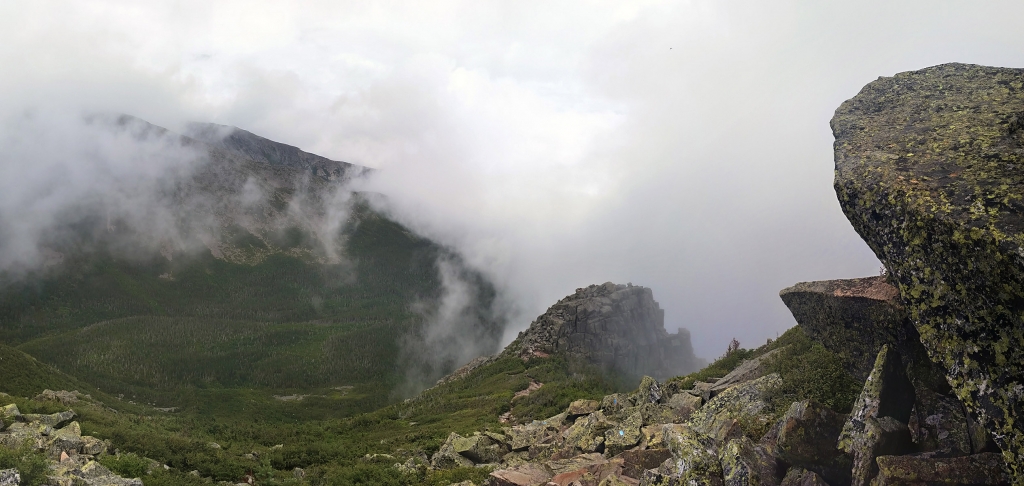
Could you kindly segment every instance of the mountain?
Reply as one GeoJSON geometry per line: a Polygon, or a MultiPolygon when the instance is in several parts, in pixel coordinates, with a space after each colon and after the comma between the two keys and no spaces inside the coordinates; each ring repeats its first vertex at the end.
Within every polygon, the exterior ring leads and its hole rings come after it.
{"type": "Polygon", "coordinates": [[[131,116],[94,117],[89,121],[139,144],[155,144],[162,150],[188,154],[188,163],[165,172],[148,186],[141,207],[126,208],[108,200],[86,201],[64,211],[60,228],[40,240],[49,258],[46,264],[25,273],[0,273],[0,340],[106,391],[166,406],[203,407],[211,394],[256,387],[278,396],[313,394],[333,397],[335,414],[371,410],[395,399],[397,388],[417,390],[409,378],[435,380],[476,356],[472,351],[495,352],[505,323],[492,309],[496,296],[493,286],[481,275],[465,266],[453,251],[417,235],[373,208],[372,199],[383,196],[351,192],[345,182],[371,173],[365,168],[320,157],[230,127],[192,124],[188,132],[200,138],[174,133],[131,116]],[[461,308],[453,330],[473,342],[473,349],[426,350],[413,346],[448,293],[446,278],[469,288],[470,302],[461,308]]]}

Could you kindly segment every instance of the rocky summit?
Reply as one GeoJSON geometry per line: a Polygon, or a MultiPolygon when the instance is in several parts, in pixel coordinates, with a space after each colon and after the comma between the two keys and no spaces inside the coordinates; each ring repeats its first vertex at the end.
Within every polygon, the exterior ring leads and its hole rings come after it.
{"type": "Polygon", "coordinates": [[[674,334],[668,334],[664,326],[664,312],[654,298],[651,289],[630,284],[620,285],[608,282],[577,289],[575,293],[560,300],[539,317],[506,348],[504,354],[514,353],[523,359],[534,356],[544,357],[558,353],[631,377],[650,376],[665,378],[696,370],[702,366],[702,361],[694,355],[689,333],[686,329],[680,329],[674,334]]]}
{"type": "Polygon", "coordinates": [[[844,212],[856,229],[888,269],[929,354],[948,371],[947,378],[973,418],[978,420],[995,438],[1018,484],[1024,484],[1024,295],[1024,70],[957,64],[947,64],[876,80],[838,108],[831,123],[835,138],[835,190],[844,212]]]}

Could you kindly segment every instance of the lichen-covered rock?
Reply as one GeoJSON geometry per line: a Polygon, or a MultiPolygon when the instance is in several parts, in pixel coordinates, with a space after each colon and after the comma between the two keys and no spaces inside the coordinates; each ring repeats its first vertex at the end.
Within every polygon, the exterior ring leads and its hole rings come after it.
{"type": "Polygon", "coordinates": [[[879,473],[873,485],[882,486],[911,485],[933,485],[956,486],[979,485],[1009,485],[1009,476],[1005,473],[1002,457],[994,452],[966,456],[942,458],[919,455],[883,456],[877,458],[879,473]]]}
{"type": "Polygon", "coordinates": [[[51,466],[49,484],[60,484],[94,486],[143,486],[143,482],[137,478],[122,478],[95,461],[79,457],[55,463],[51,466]]]}
{"type": "Polygon", "coordinates": [[[1024,70],[960,64],[947,64],[876,80],[840,106],[831,122],[835,140],[835,188],[840,204],[852,224],[896,280],[911,317],[929,354],[943,365],[958,396],[997,441],[1018,485],[1024,482],[1024,216],[1024,70]]]}
{"type": "Polygon", "coordinates": [[[722,468],[718,455],[718,450],[713,440],[703,435],[686,425],[674,424],[662,426],[665,441],[673,455],[656,470],[646,470],[641,479],[641,485],[685,485],[718,486],[723,485],[722,468]]]}
{"type": "Polygon", "coordinates": [[[459,467],[472,467],[474,462],[455,451],[455,443],[459,440],[464,438],[457,434],[452,432],[438,451],[431,458],[431,467],[435,469],[451,469],[459,467]]]}
{"type": "Polygon", "coordinates": [[[622,460],[618,459],[609,460],[599,453],[581,454],[570,458],[545,462],[543,466],[552,472],[553,476],[550,480],[551,483],[568,485],[577,482],[584,484],[597,484],[608,476],[620,473],[622,460]]]}
{"type": "Polygon", "coordinates": [[[633,403],[637,405],[646,404],[656,404],[661,402],[663,397],[663,393],[659,384],[655,379],[649,376],[644,376],[636,392],[633,393],[631,397],[633,403]]]}
{"type": "Polygon", "coordinates": [[[911,418],[911,433],[918,450],[922,452],[939,452],[947,456],[959,456],[972,454],[972,446],[969,423],[962,405],[955,396],[935,392],[922,385],[916,387],[914,412],[911,418]]]}
{"type": "Polygon", "coordinates": [[[849,452],[856,437],[863,433],[867,419],[872,418],[891,417],[905,424],[909,421],[914,405],[914,388],[907,377],[898,353],[887,345],[883,345],[877,356],[874,366],[855,404],[839,438],[839,447],[849,452]]]}
{"type": "Polygon", "coordinates": [[[677,393],[670,398],[664,407],[668,410],[670,419],[665,422],[682,423],[689,419],[701,406],[703,402],[702,398],[688,393],[677,393]]]}
{"type": "Polygon", "coordinates": [[[540,316],[501,353],[526,359],[537,356],[542,357],[557,353],[630,377],[649,375],[658,378],[666,378],[694,371],[703,365],[703,361],[694,355],[688,330],[681,329],[675,334],[668,334],[664,327],[664,312],[654,300],[651,289],[633,285],[619,285],[610,282],[579,289],[573,294],[562,299],[540,316]]]}
{"type": "Polygon", "coordinates": [[[589,414],[597,411],[600,406],[600,402],[595,400],[584,400],[576,400],[570,403],[570,404],[566,411],[569,417],[576,417],[589,414]]]}
{"type": "Polygon", "coordinates": [[[641,442],[647,448],[655,449],[662,448],[667,448],[667,443],[665,442],[664,429],[664,424],[659,424],[657,425],[646,426],[641,429],[642,438],[641,442]]]}
{"type": "Polygon", "coordinates": [[[897,288],[890,284],[884,276],[866,278],[803,282],[782,290],[780,295],[801,328],[807,335],[840,358],[846,371],[858,380],[865,380],[873,368],[877,355],[884,344],[899,352],[917,379],[937,389],[948,389],[942,369],[930,360],[917,332],[908,316],[897,288]]]}
{"type": "Polygon", "coordinates": [[[724,484],[730,486],[779,485],[777,476],[778,462],[764,447],[754,444],[747,436],[729,441],[721,452],[721,461],[724,484]]]}
{"type": "Polygon", "coordinates": [[[611,474],[599,482],[598,486],[635,486],[639,484],[638,482],[627,477],[622,476],[618,474],[611,474]]]}
{"type": "Polygon", "coordinates": [[[753,358],[745,360],[738,366],[723,377],[714,382],[710,390],[710,396],[715,396],[733,386],[759,378],[766,374],[767,367],[766,365],[786,347],[782,347],[753,358]]]}
{"type": "Polygon", "coordinates": [[[26,414],[22,415],[22,420],[32,423],[37,423],[53,427],[54,428],[60,428],[71,422],[77,415],[73,412],[74,411],[69,410],[52,414],[26,414]]]}
{"type": "Polygon", "coordinates": [[[549,442],[552,437],[557,436],[560,431],[559,428],[565,419],[564,415],[560,414],[550,419],[542,421],[534,421],[530,423],[516,426],[506,429],[509,440],[509,445],[512,451],[519,451],[528,449],[531,445],[549,442]]]}
{"type": "Polygon", "coordinates": [[[688,423],[697,431],[705,435],[712,436],[727,425],[728,421],[735,420],[742,426],[757,428],[766,427],[770,419],[768,415],[762,412],[768,407],[769,393],[781,385],[781,378],[775,373],[732,387],[716,396],[692,415],[688,423]]]}
{"type": "Polygon", "coordinates": [[[588,415],[577,418],[573,425],[566,429],[562,434],[566,445],[575,447],[586,453],[603,450],[605,439],[605,432],[616,425],[616,422],[609,419],[605,416],[603,412],[598,411],[588,415]]]}
{"type": "Polygon", "coordinates": [[[452,444],[455,452],[469,459],[475,463],[481,463],[483,464],[499,462],[504,455],[511,451],[502,444],[497,442],[487,435],[478,434],[467,437],[460,437],[455,439],[452,444]]]}
{"type": "Polygon", "coordinates": [[[604,444],[607,455],[614,455],[637,445],[640,441],[642,437],[640,430],[643,424],[643,418],[640,412],[636,412],[617,425],[606,430],[604,444]]]}
{"type": "Polygon", "coordinates": [[[864,418],[864,426],[852,438],[847,447],[847,451],[852,455],[853,463],[851,474],[851,485],[856,486],[868,486],[878,473],[876,458],[885,455],[897,455],[909,453],[914,449],[907,424],[898,421],[892,417],[887,416],[879,418],[864,418]]]}
{"type": "Polygon", "coordinates": [[[779,486],[829,486],[821,476],[814,472],[798,467],[791,467],[787,472],[779,486]]]}
{"type": "Polygon", "coordinates": [[[0,407],[0,418],[8,419],[10,421],[18,420],[22,415],[17,405],[12,403],[4,406],[0,407]]]}
{"type": "Polygon", "coordinates": [[[656,468],[672,456],[671,450],[665,448],[652,448],[640,450],[627,450],[614,457],[622,459],[622,475],[631,478],[639,480],[645,470],[656,468]]]}
{"type": "Polygon", "coordinates": [[[615,415],[625,409],[637,405],[633,402],[633,398],[631,395],[622,393],[616,393],[603,397],[599,409],[607,415],[615,415]]]}
{"type": "Polygon", "coordinates": [[[812,470],[825,477],[833,484],[844,484],[849,481],[851,466],[850,456],[837,449],[838,438],[846,420],[846,416],[834,412],[812,399],[793,403],[784,415],[766,435],[765,439],[782,460],[792,465],[812,470]]]}
{"type": "Polygon", "coordinates": [[[539,464],[527,463],[508,469],[497,470],[490,473],[488,480],[488,484],[492,486],[533,486],[545,484],[552,476],[551,472],[539,464]]]}
{"type": "Polygon", "coordinates": [[[19,486],[21,483],[21,479],[20,475],[16,469],[7,469],[3,470],[0,470],[0,486],[19,486]]]}
{"type": "Polygon", "coordinates": [[[59,459],[62,452],[69,455],[79,453],[84,445],[84,441],[81,435],[81,430],[78,422],[72,422],[66,426],[51,433],[46,443],[46,449],[48,456],[52,459],[59,459]]]}

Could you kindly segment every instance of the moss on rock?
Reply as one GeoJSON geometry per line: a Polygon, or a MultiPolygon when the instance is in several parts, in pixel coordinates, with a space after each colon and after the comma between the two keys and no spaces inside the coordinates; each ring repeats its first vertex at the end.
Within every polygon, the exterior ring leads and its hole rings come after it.
{"type": "Polygon", "coordinates": [[[931,358],[948,370],[947,378],[968,409],[996,439],[1016,484],[1024,484],[1024,421],[1020,421],[1024,399],[1024,70],[961,64],[947,64],[876,80],[838,109],[831,123],[835,137],[836,192],[845,214],[895,279],[908,311],[931,358]]]}

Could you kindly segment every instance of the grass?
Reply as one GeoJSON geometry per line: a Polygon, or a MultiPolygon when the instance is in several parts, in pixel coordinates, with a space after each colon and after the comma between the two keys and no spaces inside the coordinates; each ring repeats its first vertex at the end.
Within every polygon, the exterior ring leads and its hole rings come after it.
{"type": "MultiPolygon", "coordinates": [[[[391,466],[416,453],[435,453],[451,430],[466,434],[476,430],[501,430],[498,415],[509,410],[521,421],[544,418],[563,410],[571,400],[584,397],[597,398],[615,390],[608,382],[592,374],[589,368],[555,358],[535,359],[525,362],[516,358],[504,358],[472,371],[467,377],[426,391],[420,397],[349,417],[304,418],[296,420],[263,407],[264,402],[253,401],[254,409],[237,409],[235,414],[205,414],[192,411],[165,414],[152,408],[105,396],[103,402],[84,400],[73,405],[84,433],[112,441],[122,454],[101,458],[101,463],[122,474],[142,477],[147,486],[183,480],[205,485],[185,472],[196,470],[206,479],[236,481],[250,471],[264,484],[289,484],[294,467],[306,469],[309,484],[449,484],[467,479],[481,481],[489,471],[475,468],[405,474],[391,466]],[[141,457],[150,458],[173,467],[169,472],[159,468],[152,474],[138,474],[147,465],[141,457]],[[512,400],[515,392],[526,388],[533,379],[545,385],[529,396],[512,400]],[[397,454],[396,461],[363,461],[364,455],[378,453],[397,454]],[[215,441],[220,448],[208,446],[215,441]]],[[[15,402],[24,412],[50,413],[67,408],[55,403],[0,396],[0,405],[15,402]]],[[[42,377],[34,389],[26,389],[30,397],[46,385],[61,383],[64,374],[52,368],[45,368],[52,377],[42,377]]],[[[300,403],[279,403],[283,409],[300,403]]],[[[227,402],[240,405],[243,399],[227,402]]]]}

